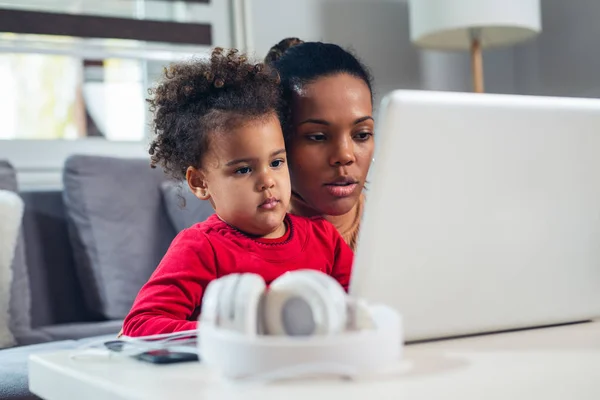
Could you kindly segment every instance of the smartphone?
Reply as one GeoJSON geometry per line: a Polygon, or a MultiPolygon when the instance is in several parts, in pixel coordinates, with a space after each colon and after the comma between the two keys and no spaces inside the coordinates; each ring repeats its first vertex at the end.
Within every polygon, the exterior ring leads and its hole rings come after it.
{"type": "Polygon", "coordinates": [[[155,364],[170,364],[175,363],[195,361],[199,361],[199,357],[197,353],[191,352],[175,351],[171,351],[167,349],[159,349],[157,350],[152,350],[148,351],[132,356],[134,358],[138,360],[155,364]]]}

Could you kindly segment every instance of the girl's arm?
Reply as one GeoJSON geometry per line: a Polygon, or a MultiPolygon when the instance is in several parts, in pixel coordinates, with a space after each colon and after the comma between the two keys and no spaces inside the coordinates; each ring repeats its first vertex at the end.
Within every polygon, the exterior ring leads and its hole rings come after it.
{"type": "Polygon", "coordinates": [[[175,238],[161,262],[148,281],[140,290],[129,313],[124,321],[123,330],[123,335],[135,337],[189,330],[195,330],[203,293],[209,282],[216,278],[216,269],[214,251],[208,239],[203,233],[192,228],[183,231],[175,238]]]}

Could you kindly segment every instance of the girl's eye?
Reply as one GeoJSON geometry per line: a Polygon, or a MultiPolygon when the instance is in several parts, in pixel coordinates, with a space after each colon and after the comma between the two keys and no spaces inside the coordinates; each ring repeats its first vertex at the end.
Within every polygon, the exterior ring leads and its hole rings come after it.
{"type": "Polygon", "coordinates": [[[325,140],[326,138],[326,136],[325,135],[321,133],[316,133],[318,134],[314,134],[308,135],[306,136],[308,140],[313,141],[320,142],[325,140]]]}
{"type": "Polygon", "coordinates": [[[360,141],[365,141],[369,139],[372,135],[372,133],[368,132],[360,132],[355,135],[355,139],[359,140],[360,141]]]}
{"type": "Polygon", "coordinates": [[[251,171],[250,167],[241,167],[234,172],[237,174],[241,174],[239,175],[246,174],[247,174],[251,172],[251,171]]]}
{"type": "Polygon", "coordinates": [[[275,160],[271,163],[271,167],[276,168],[280,167],[284,162],[284,160],[280,159],[276,160],[275,160]]]}

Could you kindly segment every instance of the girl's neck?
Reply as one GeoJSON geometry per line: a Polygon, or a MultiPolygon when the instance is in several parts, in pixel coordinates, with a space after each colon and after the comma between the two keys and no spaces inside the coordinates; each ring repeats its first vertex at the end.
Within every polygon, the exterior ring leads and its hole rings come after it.
{"type": "Polygon", "coordinates": [[[254,239],[264,239],[268,240],[279,239],[283,237],[287,236],[289,229],[288,223],[286,219],[284,219],[279,227],[272,232],[265,235],[257,235],[249,233],[241,229],[236,226],[231,224],[224,220],[221,216],[216,213],[217,217],[223,222],[232,228],[236,230],[244,235],[254,239]]]}

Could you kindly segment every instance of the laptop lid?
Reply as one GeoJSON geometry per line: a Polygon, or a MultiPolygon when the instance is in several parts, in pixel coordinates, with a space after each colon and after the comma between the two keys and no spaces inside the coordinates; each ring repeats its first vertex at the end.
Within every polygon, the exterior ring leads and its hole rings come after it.
{"type": "Polygon", "coordinates": [[[383,99],[378,121],[376,154],[366,195],[366,202],[349,293],[394,306],[404,317],[406,339],[412,341],[555,324],[589,319],[600,315],[600,100],[585,99],[419,91],[395,91],[383,99]]]}

